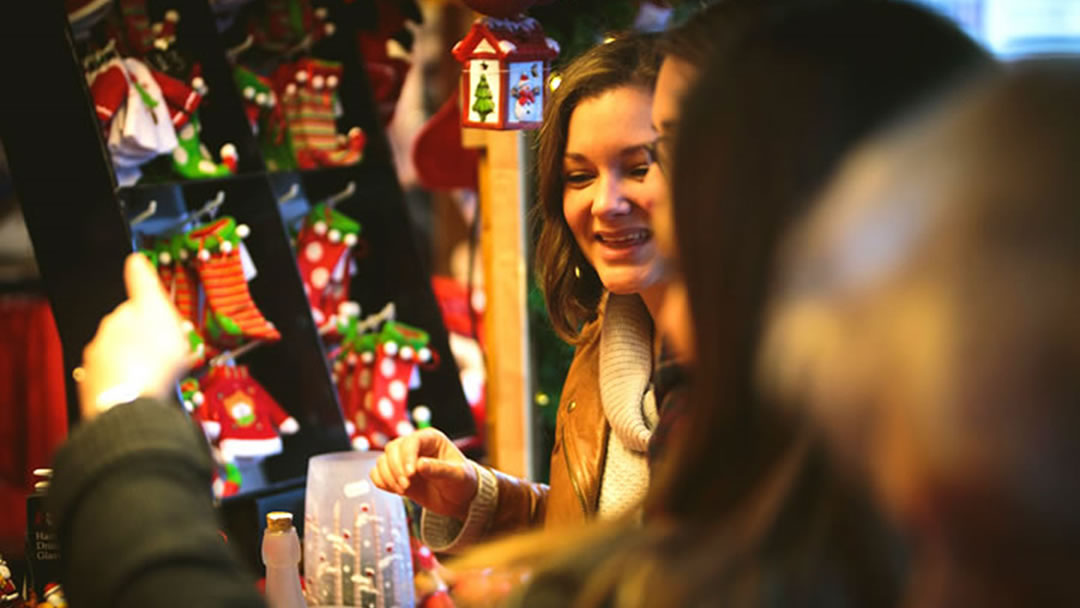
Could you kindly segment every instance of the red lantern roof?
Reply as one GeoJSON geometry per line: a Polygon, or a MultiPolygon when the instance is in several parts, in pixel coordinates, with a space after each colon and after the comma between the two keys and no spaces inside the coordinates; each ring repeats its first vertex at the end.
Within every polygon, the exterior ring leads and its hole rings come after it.
{"type": "Polygon", "coordinates": [[[533,18],[500,19],[492,17],[481,17],[475,21],[467,35],[455,45],[452,51],[456,59],[461,63],[475,58],[485,58],[516,61],[529,60],[550,60],[557,56],[560,46],[553,40],[545,36],[541,25],[533,18]]]}

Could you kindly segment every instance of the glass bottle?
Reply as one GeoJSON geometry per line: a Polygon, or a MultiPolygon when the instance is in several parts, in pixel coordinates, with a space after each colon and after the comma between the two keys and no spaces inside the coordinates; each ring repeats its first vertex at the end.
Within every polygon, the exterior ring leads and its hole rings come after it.
{"type": "Polygon", "coordinates": [[[305,608],[306,604],[301,588],[299,574],[299,564],[301,556],[300,542],[293,524],[292,513],[281,511],[267,513],[267,524],[262,543],[262,558],[266,568],[265,595],[270,608],[305,608]]]}

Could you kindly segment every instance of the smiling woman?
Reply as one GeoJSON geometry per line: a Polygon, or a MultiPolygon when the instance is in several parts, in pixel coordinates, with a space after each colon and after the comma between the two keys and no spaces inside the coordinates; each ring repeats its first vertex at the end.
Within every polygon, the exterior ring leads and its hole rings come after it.
{"type": "Polygon", "coordinates": [[[455,551],[479,540],[544,524],[547,528],[636,513],[648,488],[650,469],[648,448],[658,417],[658,398],[653,388],[654,314],[665,287],[664,265],[656,247],[652,222],[654,204],[666,194],[666,181],[653,167],[649,146],[655,137],[650,122],[652,97],[659,61],[654,36],[628,36],[593,48],[567,66],[546,110],[538,154],[539,199],[537,211],[543,223],[536,253],[538,272],[553,325],[563,338],[577,346],[559,404],[549,486],[516,479],[469,462],[444,435],[429,428],[389,443],[371,478],[378,487],[410,497],[425,508],[421,523],[422,539],[435,551],[455,551]]]}

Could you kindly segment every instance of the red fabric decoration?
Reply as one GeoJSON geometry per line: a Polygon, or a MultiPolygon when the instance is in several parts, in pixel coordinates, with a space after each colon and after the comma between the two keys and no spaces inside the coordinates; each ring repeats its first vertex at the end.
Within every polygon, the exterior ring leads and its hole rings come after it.
{"type": "Polygon", "coordinates": [[[416,138],[412,154],[419,181],[425,188],[433,190],[447,190],[460,188],[476,190],[478,185],[477,178],[477,167],[479,152],[474,149],[467,149],[462,146],[459,107],[459,97],[455,92],[425,124],[416,138]]]}
{"type": "Polygon", "coordinates": [[[195,415],[212,441],[219,449],[226,462],[232,462],[238,457],[258,458],[280,453],[282,449],[281,433],[290,434],[298,431],[298,422],[282,409],[268,392],[250,376],[248,368],[244,366],[219,366],[213,368],[201,383],[205,401],[196,411],[195,415]]]}
{"type": "Polygon", "coordinates": [[[0,514],[0,553],[9,558],[17,559],[24,554],[24,537],[26,529],[26,497],[33,489],[32,469],[50,466],[55,450],[66,436],[68,427],[66,404],[65,376],[61,344],[48,303],[42,296],[12,296],[0,299],[0,424],[0,514]]]}

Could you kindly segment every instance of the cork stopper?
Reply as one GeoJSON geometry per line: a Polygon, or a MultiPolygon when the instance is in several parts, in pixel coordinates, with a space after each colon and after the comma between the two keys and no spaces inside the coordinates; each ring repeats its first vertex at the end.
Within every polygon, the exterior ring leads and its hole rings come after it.
{"type": "Polygon", "coordinates": [[[293,514],[283,511],[275,511],[267,514],[267,527],[268,531],[281,532],[289,530],[293,524],[293,514]]]}

